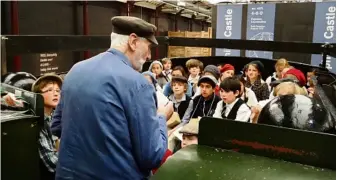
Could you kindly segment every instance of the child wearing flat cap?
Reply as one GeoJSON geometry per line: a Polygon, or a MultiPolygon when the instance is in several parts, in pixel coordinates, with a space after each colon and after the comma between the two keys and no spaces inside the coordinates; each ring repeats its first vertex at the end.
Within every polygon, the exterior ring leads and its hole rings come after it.
{"type": "Polygon", "coordinates": [[[197,85],[199,86],[201,90],[201,94],[195,97],[194,99],[190,100],[187,110],[185,112],[184,116],[183,116],[181,124],[177,126],[173,129],[169,131],[169,135],[175,131],[182,126],[186,124],[190,121],[190,119],[207,116],[212,117],[215,111],[216,106],[219,101],[221,101],[220,97],[218,96],[214,93],[217,82],[217,81],[214,76],[208,75],[203,75],[199,80],[197,85]]]}
{"type": "Polygon", "coordinates": [[[251,88],[251,89],[255,94],[258,101],[269,99],[269,95],[270,95],[268,86],[262,79],[262,73],[264,70],[264,65],[259,61],[253,61],[249,63],[247,67],[247,81],[245,85],[246,87],[251,88]]]}
{"type": "Polygon", "coordinates": [[[185,125],[190,119],[191,118],[196,118],[200,117],[209,116],[211,117],[214,113],[215,112],[216,104],[221,100],[220,97],[215,94],[215,88],[218,82],[216,78],[213,76],[209,75],[205,75],[200,78],[198,82],[198,86],[200,87],[201,93],[192,100],[190,102],[189,107],[184,116],[182,120],[182,121],[185,125]]]}
{"type": "MultiPolygon", "coordinates": [[[[186,76],[186,74],[184,68],[181,66],[175,66],[172,70],[172,77],[179,76],[187,77],[186,76]]],[[[174,93],[173,92],[171,86],[171,82],[169,82],[164,86],[163,91],[163,92],[165,96],[169,96],[174,93]]],[[[188,81],[188,85],[187,89],[186,94],[187,95],[190,97],[192,97],[193,92],[193,88],[192,86],[188,81]]]]}
{"type": "Polygon", "coordinates": [[[181,142],[181,148],[184,148],[190,145],[194,144],[198,144],[198,140],[199,122],[200,120],[197,118],[193,119],[191,119],[191,121],[182,128],[179,132],[180,133],[182,133],[182,138],[183,138],[181,142]]]}
{"type": "MultiPolygon", "coordinates": [[[[219,80],[221,74],[220,73],[219,69],[214,65],[207,65],[204,70],[203,75],[207,75],[212,76],[217,80],[219,80]]],[[[220,89],[219,87],[219,83],[217,83],[215,88],[214,90],[215,94],[219,96],[220,89]]],[[[192,98],[193,99],[197,96],[201,94],[201,90],[199,86],[197,89],[197,90],[192,98]]]]}
{"type": "Polygon", "coordinates": [[[32,86],[32,92],[39,93],[43,96],[44,100],[44,115],[45,113],[44,121],[44,125],[40,130],[38,143],[40,144],[38,149],[40,158],[42,161],[40,171],[42,179],[54,179],[56,167],[58,160],[58,138],[52,135],[51,130],[51,126],[50,128],[52,114],[54,110],[58,104],[60,99],[60,93],[63,80],[58,76],[54,74],[47,74],[39,78],[38,78],[32,86]]]}
{"type": "Polygon", "coordinates": [[[178,113],[180,118],[181,119],[182,119],[188,107],[189,103],[191,99],[186,93],[188,86],[187,82],[187,78],[186,78],[182,76],[175,76],[174,78],[173,76],[171,83],[171,87],[174,93],[169,96],[169,100],[173,102],[174,106],[174,111],[178,113]]]}

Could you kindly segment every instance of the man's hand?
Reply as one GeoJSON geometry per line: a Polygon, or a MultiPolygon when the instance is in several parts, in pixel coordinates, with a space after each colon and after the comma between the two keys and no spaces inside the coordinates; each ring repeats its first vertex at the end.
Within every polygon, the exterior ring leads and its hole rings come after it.
{"type": "Polygon", "coordinates": [[[174,111],[173,104],[174,103],[170,102],[166,105],[164,106],[159,106],[157,112],[159,114],[165,115],[168,121],[170,119],[174,111]]]}
{"type": "Polygon", "coordinates": [[[174,129],[170,129],[172,130],[168,130],[168,136],[169,136],[176,130],[174,129]]]}

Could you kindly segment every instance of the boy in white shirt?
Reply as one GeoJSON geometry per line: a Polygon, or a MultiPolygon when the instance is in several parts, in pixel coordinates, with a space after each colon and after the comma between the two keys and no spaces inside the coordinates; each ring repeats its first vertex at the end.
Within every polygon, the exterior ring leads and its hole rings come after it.
{"type": "Polygon", "coordinates": [[[220,96],[222,100],[222,101],[218,102],[217,106],[214,113],[213,117],[218,118],[232,119],[233,120],[245,122],[249,122],[250,120],[251,111],[250,109],[246,104],[240,97],[240,93],[241,87],[240,82],[237,78],[231,77],[227,77],[220,85],[220,96]]]}
{"type": "Polygon", "coordinates": [[[164,68],[162,72],[162,73],[170,82],[172,79],[172,62],[170,58],[163,58],[162,60],[163,68],[164,68]]]}
{"type": "Polygon", "coordinates": [[[199,80],[201,72],[202,72],[203,68],[203,63],[200,61],[196,59],[190,59],[186,62],[186,66],[190,74],[188,78],[188,82],[193,86],[193,92],[195,93],[197,88],[197,84],[199,80]]]}

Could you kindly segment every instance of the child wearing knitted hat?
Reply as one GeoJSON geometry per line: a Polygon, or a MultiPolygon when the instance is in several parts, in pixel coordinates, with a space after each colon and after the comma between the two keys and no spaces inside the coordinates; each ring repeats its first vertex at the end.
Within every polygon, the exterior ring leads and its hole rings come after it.
{"type": "MultiPolygon", "coordinates": [[[[207,75],[212,76],[218,81],[220,77],[220,72],[218,68],[214,65],[207,65],[204,70],[204,71],[203,75],[207,75]]],[[[219,90],[220,92],[219,83],[217,83],[214,90],[215,94],[219,96],[219,90]]],[[[200,95],[201,91],[200,87],[199,86],[196,90],[196,91],[193,97],[192,98],[192,99],[199,95],[200,95]]]]}
{"type": "Polygon", "coordinates": [[[221,71],[221,79],[220,77],[221,83],[225,78],[229,77],[233,77],[235,72],[235,70],[234,66],[233,66],[230,64],[226,64],[221,68],[220,73],[221,71]]]}
{"type": "Polygon", "coordinates": [[[163,87],[166,83],[170,81],[168,77],[166,77],[163,73],[163,66],[161,62],[156,60],[151,63],[149,67],[149,71],[155,74],[155,77],[159,86],[162,88],[163,88],[163,87]]]}
{"type": "Polygon", "coordinates": [[[264,70],[264,65],[259,61],[253,61],[248,64],[247,73],[247,81],[245,85],[247,87],[252,89],[255,94],[258,101],[269,99],[269,95],[270,95],[268,86],[262,79],[262,73],[264,70]]]}
{"type": "Polygon", "coordinates": [[[200,94],[190,101],[189,107],[186,111],[184,116],[182,120],[182,122],[186,124],[190,119],[191,118],[196,118],[200,117],[209,116],[211,117],[214,113],[216,106],[217,103],[221,100],[220,97],[215,94],[215,86],[216,88],[218,82],[216,78],[214,76],[210,75],[204,75],[198,80],[198,85],[200,89],[200,94]]]}

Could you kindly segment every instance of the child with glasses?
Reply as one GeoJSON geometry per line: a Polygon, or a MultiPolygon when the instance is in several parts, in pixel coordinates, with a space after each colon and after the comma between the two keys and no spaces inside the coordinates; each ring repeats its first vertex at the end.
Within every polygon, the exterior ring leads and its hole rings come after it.
{"type": "Polygon", "coordinates": [[[44,124],[40,131],[38,143],[40,144],[38,149],[41,162],[40,167],[41,178],[46,180],[51,179],[55,179],[55,172],[56,166],[58,159],[58,152],[57,147],[59,142],[58,138],[52,135],[51,130],[50,123],[51,125],[51,119],[53,111],[59,103],[62,83],[62,79],[58,76],[53,74],[47,74],[37,79],[32,86],[32,91],[36,93],[40,93],[44,99],[44,124]]]}

